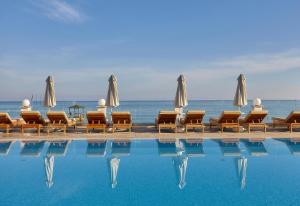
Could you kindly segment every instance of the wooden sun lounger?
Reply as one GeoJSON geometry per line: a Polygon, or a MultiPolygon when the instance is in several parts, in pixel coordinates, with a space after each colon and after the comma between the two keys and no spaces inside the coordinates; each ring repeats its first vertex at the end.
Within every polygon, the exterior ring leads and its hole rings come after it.
{"type": "Polygon", "coordinates": [[[265,133],[266,131],[267,125],[263,121],[267,115],[269,113],[266,111],[250,111],[244,119],[240,119],[240,124],[247,127],[247,129],[249,133],[251,132],[251,128],[263,128],[265,133]]]}
{"type": "Polygon", "coordinates": [[[220,127],[222,134],[224,130],[224,128],[237,128],[238,133],[239,132],[239,128],[240,126],[239,122],[239,118],[241,114],[241,112],[239,111],[223,111],[220,117],[218,118],[212,118],[209,120],[210,126],[210,128],[214,126],[220,127]]]}
{"type": "Polygon", "coordinates": [[[156,126],[160,134],[161,130],[162,129],[173,129],[176,134],[176,123],[177,113],[174,111],[160,111],[157,118],[156,119],[156,126]]]}
{"type": "Polygon", "coordinates": [[[0,129],[3,129],[7,132],[5,133],[9,133],[10,129],[17,126],[17,120],[15,120],[11,119],[10,115],[9,114],[4,112],[0,112],[0,129]]]}
{"type": "Polygon", "coordinates": [[[107,126],[108,128],[108,124],[104,113],[103,112],[95,111],[90,111],[86,113],[88,124],[86,126],[86,131],[88,134],[90,128],[91,129],[102,129],[104,134],[106,131],[107,126]]]}
{"type": "Polygon", "coordinates": [[[68,118],[65,112],[59,112],[49,111],[51,112],[47,112],[47,116],[49,120],[48,127],[48,134],[50,129],[63,129],[64,131],[65,134],[68,127],[73,127],[75,131],[76,122],[68,118]]]}
{"type": "Polygon", "coordinates": [[[203,133],[205,127],[203,123],[203,118],[205,114],[205,111],[188,111],[186,114],[186,116],[183,121],[183,124],[185,128],[185,131],[187,134],[188,130],[188,129],[192,129],[201,128],[203,133]]]}
{"type": "Polygon", "coordinates": [[[292,111],[286,118],[282,118],[274,117],[272,119],[272,123],[273,127],[287,127],[291,133],[293,132],[293,128],[299,128],[300,126],[300,111],[292,111]]]}
{"type": "Polygon", "coordinates": [[[34,128],[32,129],[37,129],[38,134],[40,134],[40,130],[46,125],[46,123],[44,119],[40,113],[41,112],[35,111],[23,111],[22,113],[21,111],[21,116],[25,122],[26,123],[21,125],[21,131],[23,135],[25,129],[34,128]]]}
{"type": "Polygon", "coordinates": [[[132,124],[131,113],[129,112],[112,112],[112,130],[113,134],[116,130],[117,129],[128,129],[130,133],[132,129],[132,124]]]}

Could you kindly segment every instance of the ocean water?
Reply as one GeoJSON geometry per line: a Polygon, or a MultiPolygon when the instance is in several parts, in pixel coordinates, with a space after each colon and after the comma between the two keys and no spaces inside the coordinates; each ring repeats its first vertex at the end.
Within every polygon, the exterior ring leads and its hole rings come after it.
{"type": "Polygon", "coordinates": [[[202,144],[191,144],[179,139],[176,143],[162,143],[156,140],[133,140],[129,142],[116,142],[108,141],[88,144],[85,140],[57,143],[42,142],[30,143],[12,142],[0,143],[0,206],[39,205],[114,205],[118,206],[127,205],[145,205],[154,206],[158,205],[225,206],[265,206],[300,205],[300,178],[298,174],[300,166],[300,144],[295,144],[285,140],[276,140],[268,139],[264,143],[254,144],[244,141],[234,144],[226,145],[214,140],[207,140],[202,144]]]}
{"type": "MultiPolygon", "coordinates": [[[[133,123],[153,123],[155,118],[160,110],[174,110],[173,101],[121,101],[119,107],[113,110],[116,111],[129,111],[132,113],[133,123]]],[[[184,110],[206,110],[206,115],[204,119],[206,122],[211,117],[219,116],[223,110],[237,110],[237,108],[232,105],[232,101],[228,100],[221,101],[209,100],[205,100],[201,101],[189,101],[189,105],[184,110]]],[[[272,116],[286,116],[293,110],[300,109],[300,102],[295,100],[270,100],[268,101],[263,101],[263,105],[265,109],[269,111],[269,115],[266,119],[266,121],[270,122],[272,116]]],[[[86,111],[95,110],[97,105],[97,101],[79,101],[75,102],[69,101],[61,101],[57,103],[57,106],[52,110],[57,111],[65,110],[68,114],[68,107],[76,103],[84,106],[86,111]]],[[[0,101],[0,111],[9,112],[12,117],[19,117],[21,102],[10,102],[0,101]]],[[[43,107],[41,102],[32,102],[32,109],[40,111],[44,116],[47,111],[47,109],[43,107]]],[[[242,112],[246,113],[251,110],[251,102],[250,100],[247,107],[242,108],[242,112]]]]}

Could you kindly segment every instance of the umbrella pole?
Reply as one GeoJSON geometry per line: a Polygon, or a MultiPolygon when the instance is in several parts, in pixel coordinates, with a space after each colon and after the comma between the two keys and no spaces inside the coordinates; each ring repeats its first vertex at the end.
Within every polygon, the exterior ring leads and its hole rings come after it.
{"type": "Polygon", "coordinates": [[[109,131],[112,131],[112,112],[113,110],[111,106],[110,109],[110,120],[111,128],[110,126],[109,131]]]}
{"type": "Polygon", "coordinates": [[[112,115],[113,109],[114,108],[110,107],[110,112],[111,124],[112,122],[112,115]]]}

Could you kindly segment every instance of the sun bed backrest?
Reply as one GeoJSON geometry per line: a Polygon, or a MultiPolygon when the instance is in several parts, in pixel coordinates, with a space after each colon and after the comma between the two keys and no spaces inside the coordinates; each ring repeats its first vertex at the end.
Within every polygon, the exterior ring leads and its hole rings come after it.
{"type": "Polygon", "coordinates": [[[8,113],[2,112],[0,114],[0,124],[12,124],[12,120],[9,115],[8,113]]]}
{"type": "Polygon", "coordinates": [[[222,113],[220,118],[219,119],[219,123],[237,123],[239,118],[241,114],[241,112],[239,111],[223,111],[223,113],[222,113]]]}
{"type": "Polygon", "coordinates": [[[51,123],[57,123],[64,124],[68,124],[70,121],[65,112],[48,112],[47,115],[48,118],[51,123]]]}
{"type": "Polygon", "coordinates": [[[104,112],[96,111],[89,111],[91,112],[87,112],[87,120],[89,124],[106,124],[106,118],[104,112]]]}
{"type": "Polygon", "coordinates": [[[171,124],[175,124],[176,122],[177,113],[174,111],[161,111],[158,116],[158,122],[156,123],[161,124],[166,123],[171,124]]]}
{"type": "Polygon", "coordinates": [[[248,123],[258,123],[262,122],[267,115],[268,113],[268,111],[250,111],[246,117],[245,118],[245,122],[248,123]]]}
{"type": "Polygon", "coordinates": [[[40,124],[44,124],[45,122],[41,114],[39,113],[41,112],[35,111],[23,111],[22,113],[21,111],[21,116],[24,120],[25,122],[30,124],[31,123],[40,124]]]}
{"type": "Polygon", "coordinates": [[[300,111],[292,111],[286,119],[286,122],[289,123],[300,123],[300,111]]]}
{"type": "Polygon", "coordinates": [[[184,123],[201,123],[205,114],[205,111],[188,111],[185,118],[184,123]]]}
{"type": "Polygon", "coordinates": [[[131,116],[130,112],[112,112],[112,120],[114,124],[129,124],[133,123],[131,121],[131,116]]]}

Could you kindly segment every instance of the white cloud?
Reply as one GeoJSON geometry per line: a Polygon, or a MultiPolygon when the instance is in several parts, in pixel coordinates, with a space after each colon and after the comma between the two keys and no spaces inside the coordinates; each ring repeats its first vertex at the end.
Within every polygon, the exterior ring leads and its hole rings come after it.
{"type": "Polygon", "coordinates": [[[49,19],[66,23],[80,23],[85,21],[86,17],[81,11],[65,1],[61,0],[32,0],[32,2],[35,6],[41,10],[42,14],[48,17],[49,19]]]}
{"type": "Polygon", "coordinates": [[[107,79],[111,73],[116,74],[119,82],[121,99],[172,99],[175,93],[176,87],[176,80],[178,75],[182,73],[187,76],[188,84],[188,97],[195,99],[229,99],[233,97],[236,84],[235,78],[241,73],[245,73],[248,81],[249,98],[258,96],[265,99],[291,99],[300,98],[300,93],[296,95],[292,88],[300,88],[300,82],[296,81],[290,82],[288,80],[294,77],[295,74],[299,74],[300,62],[300,50],[295,49],[276,53],[252,54],[220,59],[213,59],[209,61],[196,61],[190,62],[179,60],[169,60],[153,59],[143,60],[131,58],[127,58],[126,60],[101,58],[93,59],[93,64],[88,64],[91,60],[82,54],[78,53],[78,49],[71,47],[64,47],[56,51],[36,54],[32,53],[30,57],[25,54],[18,56],[4,56],[0,57],[0,69],[1,75],[0,79],[0,93],[4,93],[1,88],[6,88],[1,85],[5,85],[11,88],[10,93],[6,94],[8,99],[19,96],[25,93],[30,94],[34,92],[43,94],[44,87],[44,82],[47,75],[52,74],[57,84],[58,99],[96,99],[100,97],[105,97],[107,86],[107,79]],[[21,86],[26,83],[26,87],[21,86]]]}

